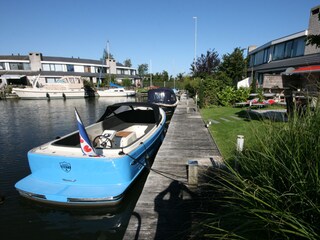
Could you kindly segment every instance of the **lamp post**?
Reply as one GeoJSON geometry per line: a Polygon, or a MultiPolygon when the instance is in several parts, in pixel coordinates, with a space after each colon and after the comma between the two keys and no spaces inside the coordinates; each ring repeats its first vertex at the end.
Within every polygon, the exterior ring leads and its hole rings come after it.
{"type": "Polygon", "coordinates": [[[197,40],[197,17],[193,17],[193,18],[195,21],[195,33],[194,48],[194,66],[196,69],[196,63],[195,65],[196,61],[196,54],[197,40]]]}

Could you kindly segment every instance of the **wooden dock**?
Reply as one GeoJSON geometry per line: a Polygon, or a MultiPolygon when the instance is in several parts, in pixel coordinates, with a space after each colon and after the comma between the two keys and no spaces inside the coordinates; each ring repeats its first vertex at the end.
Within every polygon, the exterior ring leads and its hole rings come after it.
{"type": "Polygon", "coordinates": [[[175,111],[164,140],[159,150],[152,166],[152,170],[149,174],[144,187],[129,221],[126,231],[123,238],[128,240],[137,239],[186,239],[190,233],[189,231],[192,223],[192,212],[196,208],[193,193],[194,187],[188,184],[188,179],[187,168],[189,160],[196,160],[201,165],[212,165],[212,161],[220,161],[221,157],[220,153],[197,109],[193,100],[182,96],[181,100],[175,111]]]}

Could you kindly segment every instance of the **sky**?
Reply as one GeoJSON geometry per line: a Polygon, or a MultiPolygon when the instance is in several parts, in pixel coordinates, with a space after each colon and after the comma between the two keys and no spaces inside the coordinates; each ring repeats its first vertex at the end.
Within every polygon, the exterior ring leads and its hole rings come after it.
{"type": "Polygon", "coordinates": [[[0,14],[1,29],[0,38],[0,55],[9,55],[14,54],[27,55],[31,52],[39,52],[46,56],[65,57],[76,57],[87,59],[100,60],[107,45],[111,53],[118,62],[122,63],[127,59],[131,59],[132,67],[136,68],[141,64],[149,64],[149,72],[155,73],[165,71],[174,76],[180,73],[189,74],[194,55],[198,57],[210,50],[216,51],[220,58],[225,54],[231,54],[236,47],[247,49],[250,45],[260,46],[272,40],[308,29],[310,9],[320,4],[319,0],[200,0],[101,0],[56,0],[52,1],[38,0],[0,0],[1,9],[0,14]]]}

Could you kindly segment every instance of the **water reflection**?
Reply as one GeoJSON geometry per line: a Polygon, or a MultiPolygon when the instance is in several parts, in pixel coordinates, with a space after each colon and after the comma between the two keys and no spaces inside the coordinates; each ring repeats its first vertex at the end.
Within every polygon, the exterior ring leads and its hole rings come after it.
{"type": "Polygon", "coordinates": [[[30,149],[53,139],[57,136],[61,136],[77,129],[77,124],[75,120],[74,109],[76,107],[85,125],[93,124],[104,112],[107,106],[116,102],[129,101],[136,101],[135,98],[116,99],[104,98],[92,98],[90,99],[76,99],[44,101],[34,101],[14,100],[0,101],[1,112],[0,117],[0,195],[6,195],[5,202],[0,205],[0,236],[6,236],[10,239],[113,239],[122,239],[125,230],[137,200],[142,190],[147,174],[147,170],[141,175],[128,191],[121,205],[115,208],[108,207],[91,209],[85,208],[57,208],[53,206],[38,204],[21,198],[13,187],[16,182],[30,173],[27,158],[27,153],[30,149]]]}

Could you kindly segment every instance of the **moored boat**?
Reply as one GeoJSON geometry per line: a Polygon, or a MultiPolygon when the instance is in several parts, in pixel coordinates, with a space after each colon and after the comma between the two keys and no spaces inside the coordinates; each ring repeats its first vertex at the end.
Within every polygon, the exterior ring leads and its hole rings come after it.
{"type": "Polygon", "coordinates": [[[64,77],[53,83],[48,83],[44,85],[39,84],[39,80],[40,74],[32,83],[32,87],[20,88],[12,88],[12,92],[16,94],[19,98],[24,99],[56,99],[79,98],[85,98],[85,91],[81,82],[81,79],[77,77],[64,77]]]}
{"type": "Polygon", "coordinates": [[[156,105],[145,103],[131,102],[115,104],[107,107],[106,111],[96,123],[84,128],[77,113],[79,130],[28,151],[28,158],[31,174],[16,183],[15,187],[22,196],[37,201],[62,205],[91,206],[114,205],[120,202],[128,188],[139,175],[148,163],[148,159],[156,153],[163,139],[166,117],[164,111],[156,105]]]}
{"type": "Polygon", "coordinates": [[[129,97],[137,95],[135,90],[127,90],[123,87],[119,85],[112,83],[110,83],[110,87],[107,89],[101,90],[97,90],[97,95],[98,93],[99,97],[129,97]]]}
{"type": "Polygon", "coordinates": [[[178,100],[175,93],[174,92],[171,88],[167,88],[163,87],[164,88],[158,88],[152,89],[148,91],[148,102],[151,103],[155,104],[159,106],[166,112],[167,118],[169,118],[170,119],[178,103],[178,100]]]}

